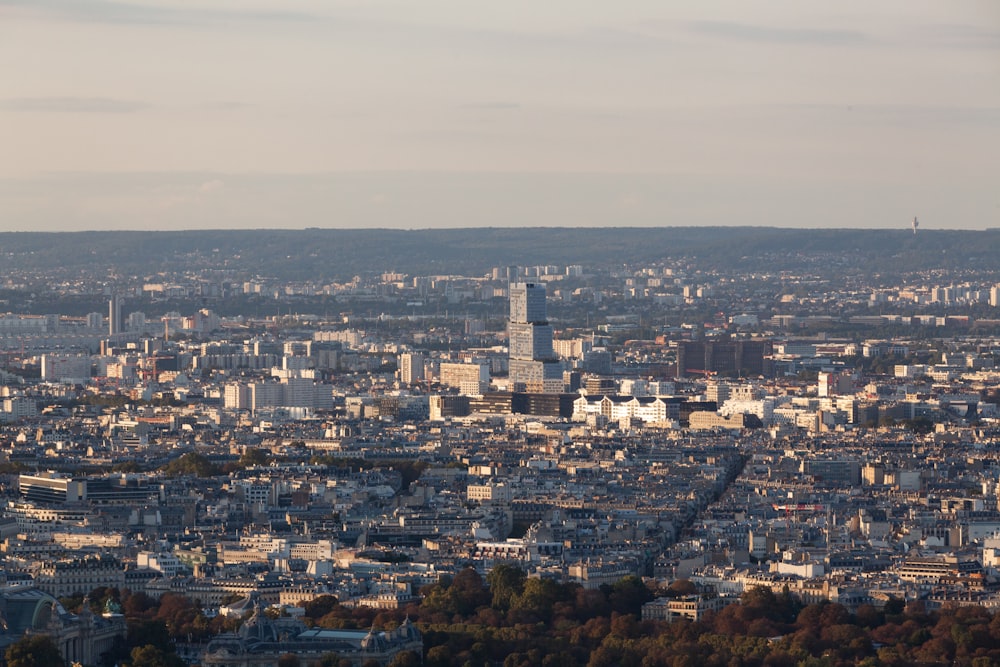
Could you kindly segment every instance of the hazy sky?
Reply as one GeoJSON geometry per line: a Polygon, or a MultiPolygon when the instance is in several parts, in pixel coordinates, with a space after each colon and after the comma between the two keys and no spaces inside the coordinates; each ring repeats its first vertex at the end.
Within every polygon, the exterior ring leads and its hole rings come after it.
{"type": "Polygon", "coordinates": [[[918,214],[924,228],[1000,227],[1000,0],[507,0],[503,2],[467,0],[0,0],[0,230],[493,226],[730,225],[905,227],[918,214]]]}

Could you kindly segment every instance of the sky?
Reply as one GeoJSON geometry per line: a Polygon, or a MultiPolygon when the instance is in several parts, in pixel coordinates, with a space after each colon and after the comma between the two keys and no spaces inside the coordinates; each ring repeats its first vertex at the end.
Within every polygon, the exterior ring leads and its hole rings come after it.
{"type": "Polygon", "coordinates": [[[299,228],[751,225],[789,227],[905,228],[919,215],[922,230],[1000,228],[1000,3],[996,0],[530,0],[0,0],[0,231],[46,230],[299,228]]]}

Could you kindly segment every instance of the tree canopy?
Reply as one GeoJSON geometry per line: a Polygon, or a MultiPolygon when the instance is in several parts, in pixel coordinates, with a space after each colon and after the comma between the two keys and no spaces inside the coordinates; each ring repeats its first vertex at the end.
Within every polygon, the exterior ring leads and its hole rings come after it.
{"type": "Polygon", "coordinates": [[[163,466],[162,471],[169,476],[173,476],[194,475],[198,477],[209,477],[217,475],[221,473],[220,467],[213,463],[204,455],[194,452],[189,452],[163,466]]]}
{"type": "Polygon", "coordinates": [[[50,636],[44,635],[26,635],[9,646],[5,654],[7,667],[62,667],[64,662],[57,646],[50,636]]]}

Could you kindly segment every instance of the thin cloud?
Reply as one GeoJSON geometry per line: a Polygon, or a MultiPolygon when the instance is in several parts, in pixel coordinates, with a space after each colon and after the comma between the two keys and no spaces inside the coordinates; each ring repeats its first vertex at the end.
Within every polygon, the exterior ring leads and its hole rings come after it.
{"type": "Polygon", "coordinates": [[[275,21],[310,22],[322,19],[320,15],[297,12],[274,10],[230,11],[189,7],[179,8],[167,4],[159,5],[139,4],[109,0],[0,0],[0,7],[11,7],[46,14],[68,20],[91,23],[162,25],[188,25],[210,22],[226,22],[236,20],[271,22],[275,21]]]}
{"type": "Polygon", "coordinates": [[[38,98],[9,98],[0,100],[0,109],[17,112],[40,113],[133,113],[147,109],[150,105],[140,102],[112,98],[90,97],[42,97],[38,98]]]}
{"type": "Polygon", "coordinates": [[[924,26],[913,31],[913,37],[917,44],[930,47],[979,50],[1000,50],[1000,31],[969,25],[953,25],[924,26]]]}
{"type": "Polygon", "coordinates": [[[221,101],[203,105],[203,108],[215,111],[236,111],[252,108],[255,106],[248,103],[236,101],[221,101]]]}
{"type": "MultiPolygon", "coordinates": [[[[857,104],[850,103],[842,105],[822,104],[787,104],[765,105],[759,108],[799,112],[843,115],[849,113],[861,119],[883,122],[897,126],[903,123],[920,123],[929,125],[948,124],[965,126],[974,125],[1000,125],[1000,107],[986,107],[904,104],[857,104]]],[[[742,112],[748,107],[733,107],[733,109],[742,112]]]]}
{"type": "Polygon", "coordinates": [[[90,23],[133,24],[166,24],[177,25],[191,22],[183,19],[181,12],[161,7],[145,5],[137,5],[109,0],[0,0],[0,7],[18,8],[38,14],[52,16],[65,20],[90,23]]]}
{"type": "Polygon", "coordinates": [[[520,104],[514,102],[495,101],[491,102],[472,103],[461,105],[461,108],[468,109],[493,110],[510,110],[522,108],[520,104]]]}
{"type": "Polygon", "coordinates": [[[848,30],[801,28],[781,28],[729,21],[694,21],[687,24],[691,30],[707,35],[745,41],[792,44],[797,43],[808,44],[841,45],[860,44],[870,40],[863,32],[848,30]]]}

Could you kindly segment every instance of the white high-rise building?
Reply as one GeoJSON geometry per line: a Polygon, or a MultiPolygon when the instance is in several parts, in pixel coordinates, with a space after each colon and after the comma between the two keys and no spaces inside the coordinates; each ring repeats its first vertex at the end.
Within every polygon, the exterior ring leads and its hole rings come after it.
{"type": "Polygon", "coordinates": [[[41,358],[41,379],[48,381],[81,383],[86,383],[91,375],[91,358],[86,355],[56,354],[44,354],[41,358]]]}
{"type": "Polygon", "coordinates": [[[416,383],[424,379],[425,356],[421,353],[411,352],[401,354],[399,358],[399,368],[400,382],[408,385],[416,383]]]}

